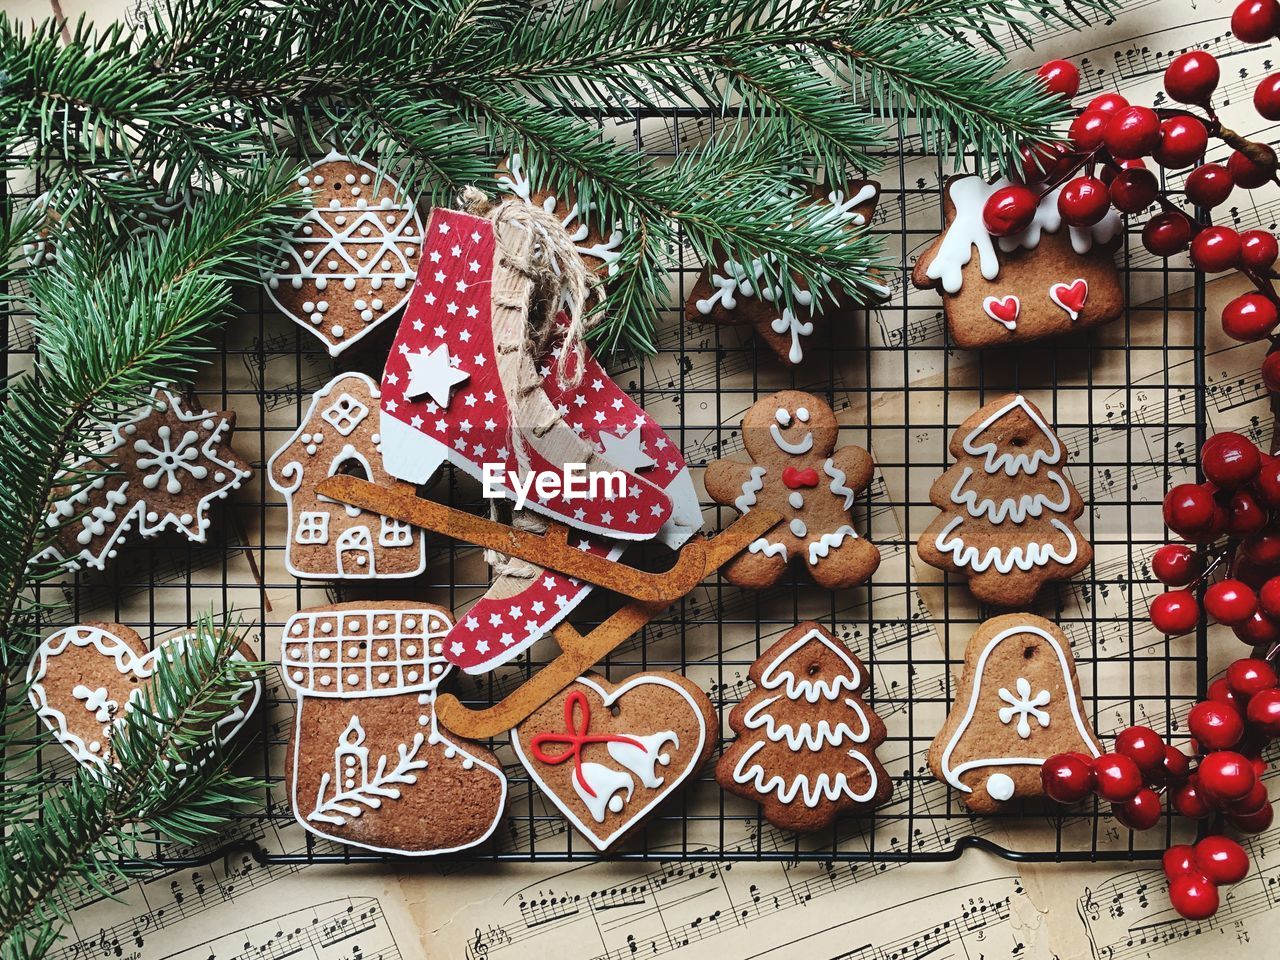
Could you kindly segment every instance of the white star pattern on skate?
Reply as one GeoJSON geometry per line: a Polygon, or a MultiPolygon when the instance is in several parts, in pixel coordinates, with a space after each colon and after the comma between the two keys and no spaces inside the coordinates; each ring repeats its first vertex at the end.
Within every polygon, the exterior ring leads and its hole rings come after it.
{"type": "Polygon", "coordinates": [[[433,402],[442,407],[448,407],[452,388],[466,381],[469,377],[468,373],[451,366],[447,346],[443,344],[429,351],[425,348],[416,353],[409,353],[407,357],[409,368],[409,381],[404,393],[406,397],[412,399],[426,394],[430,396],[433,402]]]}
{"type": "Polygon", "coordinates": [[[655,466],[656,461],[645,452],[642,445],[641,430],[639,426],[622,436],[608,432],[602,432],[600,440],[605,458],[625,470],[636,472],[655,466]]]}
{"type": "Polygon", "coordinates": [[[1034,717],[1042,728],[1050,725],[1050,715],[1040,708],[1048,705],[1051,698],[1048,690],[1041,690],[1032,697],[1032,687],[1027,679],[1020,677],[1015,682],[1016,695],[1003,687],[998,690],[998,697],[1009,705],[999,709],[999,717],[1002,723],[1007,725],[1017,718],[1016,732],[1023,739],[1029,738],[1031,731],[1029,718],[1034,717]]]}

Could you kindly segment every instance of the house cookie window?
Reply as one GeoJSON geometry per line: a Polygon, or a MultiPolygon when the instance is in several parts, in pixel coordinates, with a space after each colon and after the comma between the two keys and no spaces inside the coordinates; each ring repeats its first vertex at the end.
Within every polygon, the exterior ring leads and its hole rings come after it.
{"type": "Polygon", "coordinates": [[[381,524],[379,536],[379,545],[387,547],[395,547],[410,546],[413,541],[413,527],[406,522],[383,516],[381,520],[381,524]]]}
{"type": "Polygon", "coordinates": [[[300,517],[295,536],[296,542],[302,544],[324,544],[328,542],[328,532],[329,514],[324,512],[303,512],[300,517]]]}
{"type": "Polygon", "coordinates": [[[341,436],[345,437],[350,435],[367,416],[369,412],[368,407],[358,399],[347,393],[343,393],[337,400],[323,411],[321,416],[336,429],[341,436]]]}

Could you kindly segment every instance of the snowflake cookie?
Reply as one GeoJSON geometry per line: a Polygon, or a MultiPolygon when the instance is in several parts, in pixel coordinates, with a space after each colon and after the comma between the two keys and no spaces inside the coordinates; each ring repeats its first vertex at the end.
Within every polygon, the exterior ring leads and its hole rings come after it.
{"type": "MultiPolygon", "coordinates": [[[[791,291],[793,307],[785,307],[782,287],[760,283],[766,270],[764,260],[741,263],[721,253],[716,260],[702,271],[685,305],[685,313],[688,320],[731,325],[750,324],[783,363],[793,366],[800,364],[826,338],[815,340],[815,334],[823,324],[843,311],[860,304],[858,299],[836,289],[835,301],[816,305],[812,292],[793,281],[791,291]]],[[[822,226],[835,225],[848,231],[861,230],[870,223],[880,192],[879,183],[858,180],[833,190],[817,192],[814,202],[819,212],[815,219],[822,226]]],[[[888,296],[889,288],[873,284],[876,296],[888,296]]]]}
{"type": "Polygon", "coordinates": [[[984,622],[967,644],[962,674],[957,683],[950,713],[931,745],[928,758],[933,775],[961,793],[965,805],[975,813],[993,813],[1009,801],[1043,796],[1040,768],[1047,758],[1063,752],[1080,752],[1095,757],[1102,753],[1080,693],[1075,662],[1066,635],[1050,621],[1027,614],[1006,614],[984,622]]]}
{"type": "Polygon", "coordinates": [[[102,570],[132,528],[143,538],[153,537],[167,529],[177,530],[194,542],[204,542],[210,525],[210,507],[243,484],[252,474],[245,462],[229,447],[236,416],[231,411],[186,410],[181,399],[165,387],[155,388],[150,403],[124,422],[114,425],[102,450],[73,464],[67,474],[78,479],[59,488],[45,524],[60,529],[53,544],[37,556],[39,560],[61,561],[69,571],[87,567],[102,570]]]}
{"type": "Polygon", "coordinates": [[[851,444],[836,448],[840,428],[832,408],[812,394],[787,389],[755,403],[746,413],[741,426],[743,443],[751,463],[725,459],[710,462],[704,475],[707,494],[716,502],[745,513],[756,506],[779,512],[784,519],[723,568],[726,579],[739,586],[761,589],[779,582],[792,559],[799,559],[817,584],[834,589],[862,584],[878,568],[880,557],[876,547],[858,535],[852,523],[857,496],[872,482],[872,458],[865,449],[851,444]]]}

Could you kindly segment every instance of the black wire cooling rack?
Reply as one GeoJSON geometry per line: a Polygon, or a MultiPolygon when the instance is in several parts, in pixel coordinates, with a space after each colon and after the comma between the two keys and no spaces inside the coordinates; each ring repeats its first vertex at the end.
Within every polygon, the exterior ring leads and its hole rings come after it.
{"type": "MultiPolygon", "coordinates": [[[[1167,640],[1151,630],[1145,610],[1155,588],[1145,561],[1163,540],[1158,499],[1170,478],[1191,473],[1206,424],[1202,279],[1150,257],[1129,237],[1124,248],[1128,297],[1155,301],[1102,328],[1060,342],[976,353],[956,352],[946,346],[936,294],[913,290],[907,280],[913,256],[942,226],[942,167],[901,134],[881,173],[882,193],[872,228],[904,265],[888,275],[895,293],[885,308],[843,316],[800,369],[787,370],[747,330],[688,322],[681,307],[700,267],[692,263],[677,273],[656,360],[610,367],[615,377],[683,448],[697,479],[707,460],[736,450],[737,419],[756,398],[792,386],[825,396],[846,425],[840,440],[870,446],[881,472],[863,502],[861,525],[887,558],[869,586],[835,592],[817,589],[801,575],[772,591],[752,594],[713,578],[599,666],[615,680],[637,669],[679,669],[700,681],[723,710],[744,695],[747,668],[773,639],[802,619],[820,619],[846,638],[874,675],[870,703],[889,725],[889,739],[879,752],[896,783],[893,802],[869,816],[844,820],[826,833],[801,838],[772,829],[753,806],[721,794],[708,768],[610,857],[649,860],[918,861],[955,859],[969,846],[1028,861],[1158,858],[1170,841],[1171,825],[1131,836],[1096,805],[1059,814],[1040,807],[975,819],[927,771],[924,752],[943,719],[966,641],[977,623],[996,612],[976,609],[962,580],[943,582],[909,562],[912,541],[934,516],[927,487],[951,462],[946,447],[952,430],[983,402],[1010,390],[1026,391],[1043,407],[1071,452],[1071,475],[1089,509],[1078,525],[1097,550],[1094,564],[1071,583],[1046,591],[1034,611],[1057,620],[1072,639],[1084,691],[1100,735],[1137,721],[1168,731],[1206,682],[1205,636],[1167,640]]],[[[72,608],[62,620],[115,618],[159,639],[205,612],[233,609],[250,624],[264,661],[278,659],[280,627],[295,609],[351,598],[420,599],[458,611],[488,585],[478,550],[432,536],[427,572],[419,579],[333,585],[296,581],[284,571],[284,502],[265,484],[265,462],[295,428],[313,392],[339,370],[362,369],[377,377],[396,324],[394,317],[362,347],[331,361],[318,341],[275,312],[262,289],[246,289],[219,345],[219,359],[196,384],[205,406],[232,409],[239,416],[233,444],[256,475],[218,518],[208,545],[161,539],[130,548],[102,577],[80,576],[60,587],[72,608]]],[[[294,825],[281,784],[294,700],[273,681],[241,766],[268,784],[254,809],[239,816],[223,841],[190,851],[155,845],[149,864],[178,867],[219,858],[239,848],[262,863],[352,862],[382,859],[307,836],[294,825]]],[[[459,860],[587,860],[599,857],[536,792],[505,743],[494,745],[511,781],[506,823],[492,843],[457,856],[459,860]]],[[[671,157],[715,132],[715,121],[699,113],[672,111],[601,118],[602,125],[657,159],[671,157]]],[[[488,705],[555,655],[554,645],[547,640],[503,673],[456,686],[468,704],[488,705]]],[[[6,318],[6,370],[21,369],[35,348],[29,318],[16,311],[6,318]]],[[[448,473],[424,493],[479,512],[478,490],[448,473]]],[[[585,631],[617,605],[599,591],[572,619],[585,631]]],[[[70,769],[55,746],[39,758],[51,783],[70,769]]],[[[735,514],[704,502],[709,532],[727,525],[735,514]]],[[[13,194],[19,204],[39,194],[37,188],[13,194]]]]}

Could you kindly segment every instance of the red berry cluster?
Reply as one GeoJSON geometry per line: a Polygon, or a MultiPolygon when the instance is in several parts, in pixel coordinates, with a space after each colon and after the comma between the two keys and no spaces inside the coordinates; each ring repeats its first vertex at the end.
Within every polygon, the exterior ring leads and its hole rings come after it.
{"type": "MultiPolygon", "coordinates": [[[[1071,121],[1067,141],[1022,149],[1023,181],[993,193],[984,210],[985,226],[996,237],[1025,231],[1043,197],[1060,186],[1057,202],[1061,217],[1072,226],[1087,227],[1099,222],[1112,207],[1123,214],[1138,214],[1155,205],[1160,209],[1142,228],[1143,245],[1153,254],[1165,258],[1188,251],[1194,267],[1210,274],[1237,269],[1252,281],[1256,290],[1237,297],[1225,306],[1221,320],[1226,334],[1245,343],[1270,337],[1280,319],[1280,296],[1273,287],[1280,242],[1265,230],[1238,231],[1190,216],[1164,192],[1146,160],[1170,171],[1195,166],[1185,178],[1185,198],[1206,212],[1226,202],[1234,187],[1253,189],[1277,181],[1278,154],[1267,144],[1250,141],[1223,126],[1211,102],[1220,80],[1220,67],[1214,55],[1194,49],[1175,58],[1164,73],[1164,87],[1172,101],[1202,110],[1202,116],[1184,108],[1158,109],[1132,104],[1119,93],[1106,93],[1092,99],[1071,121]],[[1225,164],[1200,163],[1211,139],[1221,140],[1234,149],[1225,164]]],[[[1232,30],[1244,42],[1262,42],[1280,33],[1280,3],[1275,0],[1243,0],[1232,17],[1232,30]]],[[[1080,72],[1069,61],[1055,60],[1043,65],[1037,74],[1048,90],[1070,100],[1079,92],[1080,72]]],[[[1259,81],[1253,99],[1257,112],[1266,119],[1280,120],[1280,72],[1259,81]]],[[[1280,393],[1280,361],[1277,357],[1266,383],[1280,393]]]]}
{"type": "Polygon", "coordinates": [[[1163,869],[1168,880],[1171,903],[1180,915],[1189,920],[1202,920],[1213,916],[1219,905],[1218,886],[1232,885],[1243,880],[1249,870],[1249,860],[1245,851],[1235,840],[1219,835],[1212,835],[1203,838],[1194,845],[1179,844],[1169,848],[1163,856],[1163,869]]]}
{"type": "Polygon", "coordinates": [[[1116,738],[1113,752],[1094,758],[1082,753],[1065,753],[1049,758],[1040,769],[1045,794],[1057,802],[1068,804],[1077,802],[1095,794],[1112,805],[1112,812],[1125,826],[1135,830],[1146,830],[1156,825],[1162,813],[1162,802],[1158,790],[1183,784],[1189,775],[1189,758],[1178,749],[1165,743],[1158,733],[1146,726],[1135,726],[1122,731],[1116,738]]]}
{"type": "Polygon", "coordinates": [[[1158,548],[1152,559],[1152,573],[1170,589],[1150,604],[1150,618],[1158,630],[1170,636],[1190,632],[1200,621],[1202,610],[1194,590],[1220,569],[1227,575],[1204,590],[1203,610],[1220,623],[1230,626],[1240,639],[1251,646],[1269,645],[1280,641],[1280,458],[1271,457],[1240,433],[1224,432],[1207,439],[1201,450],[1201,465],[1206,482],[1177,484],[1164,496],[1164,521],[1171,531],[1192,544],[1207,545],[1227,536],[1227,544],[1206,562],[1187,544],[1171,543],[1158,548]]]}
{"type": "MultiPolygon", "coordinates": [[[[1266,768],[1260,754],[1269,741],[1280,737],[1280,688],[1275,670],[1267,660],[1246,657],[1231,664],[1224,676],[1210,684],[1207,698],[1192,707],[1186,720],[1197,765],[1182,751],[1166,743],[1155,730],[1140,725],[1122,730],[1115,739],[1114,752],[1095,758],[1079,753],[1063,753],[1045,760],[1040,773],[1047,796],[1060,803],[1075,803],[1094,794],[1112,804],[1112,813],[1129,829],[1144,830],[1156,826],[1163,812],[1162,793],[1167,795],[1173,812],[1196,821],[1220,814],[1231,827],[1246,833],[1258,833],[1271,827],[1275,813],[1262,778],[1266,768]]],[[[1195,847],[1174,846],[1165,854],[1165,870],[1170,882],[1171,901],[1180,914],[1189,919],[1205,919],[1217,909],[1217,884],[1239,882],[1248,868],[1248,857],[1238,843],[1222,837],[1208,837],[1195,847]]]]}

